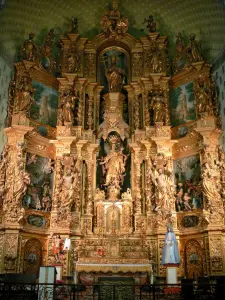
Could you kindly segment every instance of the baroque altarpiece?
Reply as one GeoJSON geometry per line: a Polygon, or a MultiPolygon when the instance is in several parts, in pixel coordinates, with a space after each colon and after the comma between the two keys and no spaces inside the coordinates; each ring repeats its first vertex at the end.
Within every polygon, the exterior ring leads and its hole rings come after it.
{"type": "Polygon", "coordinates": [[[225,270],[224,196],[225,170],[223,149],[218,145],[221,132],[217,90],[208,65],[204,60],[200,44],[193,33],[189,33],[189,42],[185,43],[181,34],[177,34],[173,60],[168,55],[168,38],[159,34],[156,24],[152,16],[145,20],[149,33],[138,40],[128,33],[128,20],[121,15],[115,0],[112,7],[101,19],[102,33],[90,40],[79,35],[77,18],[72,19],[70,31],[60,39],[60,54],[57,61],[53,59],[54,28],[43,39],[43,45],[36,45],[33,32],[21,47],[21,60],[15,64],[15,73],[9,87],[8,114],[5,131],[7,142],[3,151],[0,164],[0,272],[38,273],[39,265],[62,265],[63,275],[70,275],[77,271],[81,282],[93,282],[102,274],[131,274],[142,284],[150,271],[159,276],[165,276],[165,267],[160,264],[167,224],[172,225],[178,239],[181,261],[178,275],[190,277],[211,274],[222,274],[225,270]]]}

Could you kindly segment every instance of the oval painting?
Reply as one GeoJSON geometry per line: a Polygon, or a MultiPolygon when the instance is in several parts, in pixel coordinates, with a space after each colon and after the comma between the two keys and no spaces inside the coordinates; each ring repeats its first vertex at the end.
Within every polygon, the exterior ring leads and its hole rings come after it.
{"type": "Polygon", "coordinates": [[[46,222],[46,219],[45,221],[44,217],[36,215],[29,215],[27,219],[28,223],[29,224],[36,227],[40,228],[45,226],[46,222]]]}
{"type": "Polygon", "coordinates": [[[186,228],[195,227],[198,225],[199,221],[199,217],[194,215],[192,216],[187,216],[183,217],[182,221],[181,222],[182,226],[186,228]]]}

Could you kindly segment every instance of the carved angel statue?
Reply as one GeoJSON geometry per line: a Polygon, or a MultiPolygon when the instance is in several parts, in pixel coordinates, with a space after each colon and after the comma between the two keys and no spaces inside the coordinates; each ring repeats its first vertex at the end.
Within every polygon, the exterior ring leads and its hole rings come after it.
{"type": "Polygon", "coordinates": [[[112,56],[111,61],[111,67],[106,69],[105,73],[108,83],[109,92],[119,92],[122,90],[125,74],[124,70],[120,69],[116,66],[116,57],[114,56],[112,56]]]}
{"type": "Polygon", "coordinates": [[[34,33],[30,33],[28,39],[24,41],[21,51],[21,53],[22,59],[31,61],[35,61],[38,55],[38,49],[36,45],[33,40],[33,39],[35,35],[34,33]]]}
{"type": "Polygon", "coordinates": [[[128,30],[128,19],[126,18],[121,18],[121,19],[117,21],[116,27],[116,31],[118,35],[124,35],[128,30]]]}

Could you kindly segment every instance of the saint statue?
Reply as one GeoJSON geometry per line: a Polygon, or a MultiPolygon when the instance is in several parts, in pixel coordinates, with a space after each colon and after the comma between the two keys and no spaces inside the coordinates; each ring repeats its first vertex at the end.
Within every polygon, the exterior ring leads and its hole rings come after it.
{"type": "Polygon", "coordinates": [[[57,234],[57,235],[53,237],[53,241],[51,242],[53,242],[52,249],[56,262],[61,262],[63,259],[63,254],[64,242],[61,238],[59,234],[57,234]]]}
{"type": "Polygon", "coordinates": [[[202,56],[201,55],[201,47],[200,43],[195,40],[196,39],[196,35],[193,33],[192,32],[189,36],[189,45],[188,45],[186,50],[188,58],[191,64],[192,63],[198,62],[203,60],[202,56]]]}
{"type": "Polygon", "coordinates": [[[21,53],[22,59],[31,61],[35,61],[35,60],[37,57],[38,53],[38,49],[36,45],[33,40],[33,39],[35,35],[34,33],[30,33],[28,39],[24,41],[21,51],[21,53]]]}
{"type": "Polygon", "coordinates": [[[118,9],[118,5],[117,1],[113,1],[112,6],[112,10],[106,12],[106,13],[101,19],[100,24],[106,37],[109,38],[114,38],[118,36],[124,35],[128,30],[128,19],[120,16],[120,12],[118,9]]]}
{"type": "Polygon", "coordinates": [[[201,114],[205,113],[212,114],[213,110],[212,103],[211,104],[210,90],[207,84],[202,76],[200,76],[197,81],[196,87],[196,91],[197,105],[199,115],[201,116],[201,114]]]}
{"type": "Polygon", "coordinates": [[[160,122],[164,123],[165,113],[165,105],[163,91],[161,90],[154,92],[152,99],[151,100],[151,107],[153,111],[153,117],[154,123],[159,122],[160,122]]]}
{"type": "Polygon", "coordinates": [[[74,114],[75,102],[75,98],[72,90],[68,89],[69,90],[64,91],[61,96],[61,102],[59,108],[59,114],[58,121],[58,125],[65,126],[69,124],[73,125],[74,121],[74,114]]]}
{"type": "Polygon", "coordinates": [[[161,264],[163,265],[172,264],[178,264],[180,263],[180,259],[179,254],[178,247],[176,239],[176,237],[171,226],[169,225],[168,224],[167,229],[166,235],[165,237],[163,251],[161,264]]]}
{"type": "Polygon", "coordinates": [[[124,70],[120,69],[116,66],[116,57],[114,56],[112,56],[111,61],[111,67],[106,69],[106,71],[105,73],[108,83],[109,92],[119,92],[122,90],[125,74],[124,70]]]}
{"type": "Polygon", "coordinates": [[[120,186],[123,182],[123,180],[125,172],[125,165],[127,157],[127,156],[122,153],[123,148],[118,151],[116,151],[116,143],[112,142],[112,148],[111,150],[106,157],[104,157],[100,163],[100,165],[102,165],[103,170],[103,174],[105,174],[106,172],[105,186],[113,186],[117,189],[120,189],[120,186]]]}
{"type": "Polygon", "coordinates": [[[25,76],[21,78],[21,81],[16,92],[15,98],[14,113],[23,112],[29,115],[30,109],[32,102],[34,102],[34,94],[35,90],[33,87],[31,78],[27,76],[25,76]]]}
{"type": "Polygon", "coordinates": [[[149,15],[148,19],[146,18],[144,19],[144,23],[142,24],[147,23],[146,27],[147,27],[150,33],[156,32],[156,22],[154,20],[152,15],[149,15]]]}
{"type": "Polygon", "coordinates": [[[44,40],[44,45],[48,47],[52,47],[52,45],[54,41],[55,35],[53,27],[46,36],[44,40]]]}
{"type": "Polygon", "coordinates": [[[71,20],[71,33],[76,34],[78,33],[78,19],[74,17],[72,17],[71,20]]]}

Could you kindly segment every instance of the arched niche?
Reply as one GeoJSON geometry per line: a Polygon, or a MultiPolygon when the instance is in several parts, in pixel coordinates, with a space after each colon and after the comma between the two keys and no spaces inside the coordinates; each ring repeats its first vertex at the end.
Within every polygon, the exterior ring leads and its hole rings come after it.
{"type": "Polygon", "coordinates": [[[107,91],[108,93],[107,86],[107,80],[105,74],[105,70],[111,67],[111,63],[112,57],[116,57],[116,66],[120,69],[121,69],[126,72],[125,73],[124,84],[127,85],[130,83],[131,65],[131,59],[130,52],[125,49],[126,48],[115,46],[117,45],[113,45],[105,48],[98,54],[97,59],[97,81],[99,85],[104,86],[103,90],[105,94],[107,91]]]}
{"type": "Polygon", "coordinates": [[[106,211],[106,232],[109,233],[115,233],[120,230],[121,222],[121,212],[119,207],[115,205],[111,205],[113,206],[108,207],[106,211]]]}
{"type": "Polygon", "coordinates": [[[24,258],[23,271],[24,273],[37,274],[39,273],[39,269],[42,262],[42,246],[41,241],[35,238],[31,238],[33,239],[30,239],[26,242],[24,250],[24,258]]]}
{"type": "Polygon", "coordinates": [[[193,278],[205,275],[205,255],[204,250],[201,246],[201,244],[197,241],[199,240],[192,239],[188,241],[187,240],[185,247],[185,271],[187,278],[193,278]]]}

